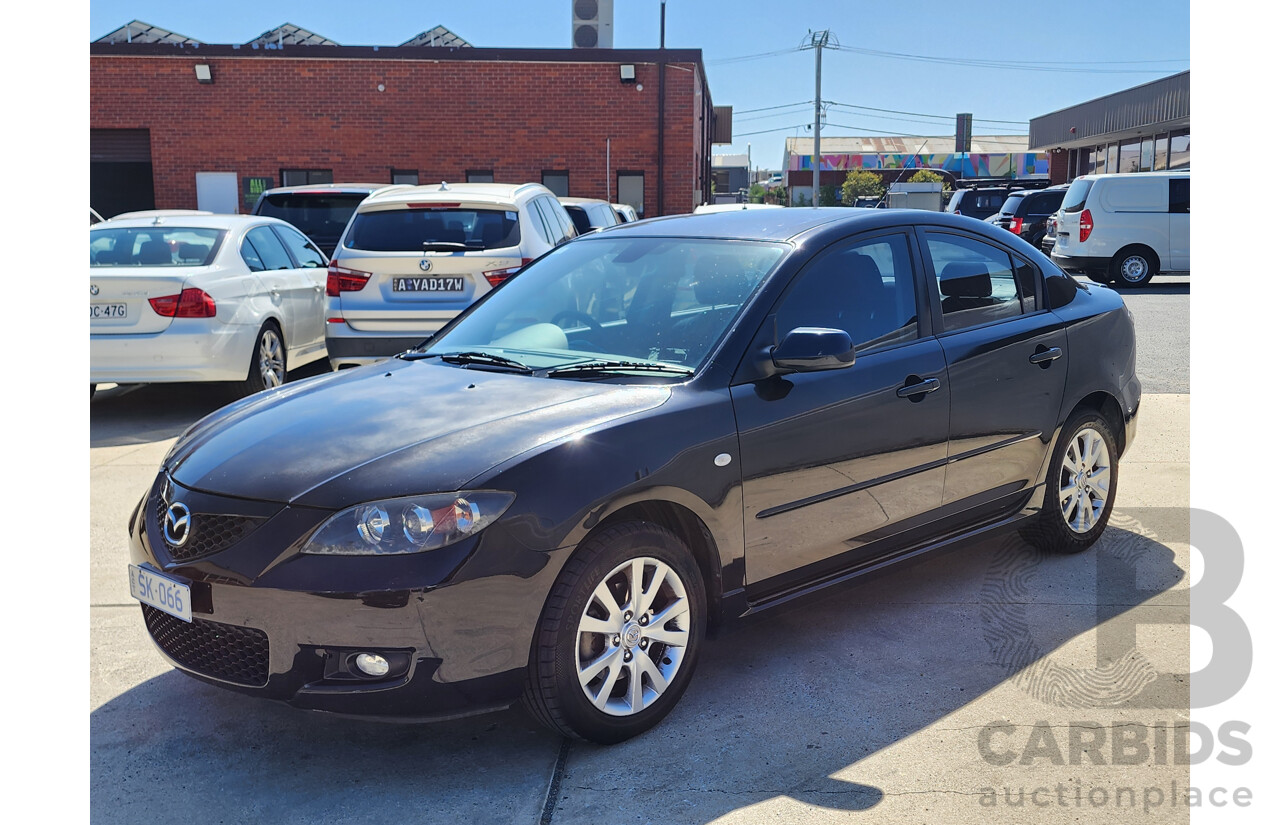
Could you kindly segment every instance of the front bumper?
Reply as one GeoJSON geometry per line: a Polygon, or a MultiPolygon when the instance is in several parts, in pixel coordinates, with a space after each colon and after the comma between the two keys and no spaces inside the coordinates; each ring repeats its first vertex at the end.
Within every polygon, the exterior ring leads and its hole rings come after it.
{"type": "Polygon", "coordinates": [[[534,627],[569,548],[547,552],[525,548],[498,522],[475,537],[426,554],[375,558],[302,555],[297,552],[304,538],[329,515],[328,511],[230,500],[172,486],[168,501],[181,500],[193,512],[192,530],[212,551],[179,561],[161,534],[161,494],[167,482],[163,474],[130,520],[130,560],[191,584],[192,624],[143,606],[143,618],[158,649],[177,668],[205,682],[312,710],[393,719],[446,718],[511,705],[522,692],[534,627]],[[380,678],[363,677],[349,663],[358,652],[378,653],[392,662],[391,672],[380,678]],[[231,518],[250,518],[251,526],[228,525],[231,518]],[[243,537],[228,544],[227,533],[243,537]]]}

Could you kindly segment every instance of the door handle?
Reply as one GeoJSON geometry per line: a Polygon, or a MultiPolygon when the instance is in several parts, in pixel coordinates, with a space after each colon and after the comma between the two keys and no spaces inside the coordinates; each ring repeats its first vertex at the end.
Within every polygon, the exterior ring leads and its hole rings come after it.
{"type": "Polygon", "coordinates": [[[1029,363],[1045,366],[1062,356],[1062,350],[1058,347],[1047,348],[1040,344],[1035,352],[1029,358],[1029,363]]]}
{"type": "Polygon", "coordinates": [[[940,388],[940,381],[935,378],[928,378],[915,383],[904,386],[897,390],[897,396],[903,398],[908,398],[933,392],[940,388]]]}

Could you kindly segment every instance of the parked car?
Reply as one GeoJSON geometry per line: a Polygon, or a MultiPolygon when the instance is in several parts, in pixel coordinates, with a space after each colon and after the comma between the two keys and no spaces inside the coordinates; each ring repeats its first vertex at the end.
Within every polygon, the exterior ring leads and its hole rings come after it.
{"type": "Polygon", "coordinates": [[[593,199],[566,197],[560,197],[559,200],[569,215],[580,235],[617,225],[621,222],[619,217],[611,204],[605,201],[593,199]]]}
{"type": "Polygon", "coordinates": [[[324,292],[327,260],[321,251],[293,226],[268,217],[187,213],[135,218],[116,217],[90,227],[90,352],[91,394],[98,383],[134,383],[216,381],[236,382],[245,394],[285,383],[288,370],[325,357],[324,292]]]}
{"type": "Polygon", "coordinates": [[[1190,254],[1189,207],[1190,171],[1088,175],[1077,178],[1068,189],[1063,202],[1052,259],[1066,271],[1084,273],[1095,281],[1133,287],[1145,285],[1158,273],[1189,273],[1190,254]]]}
{"type": "Polygon", "coordinates": [[[997,214],[1010,191],[1005,187],[989,187],[987,188],[964,188],[956,189],[943,211],[983,220],[997,214]]]}
{"type": "Polygon", "coordinates": [[[130,588],[156,647],[180,670],[214,685],[315,710],[390,718],[446,716],[523,701],[540,721],[564,735],[604,743],[624,740],[658,724],[689,686],[711,626],[937,548],[1016,528],[1043,550],[1072,553],[1088,549],[1105,529],[1117,492],[1117,463],[1132,439],[1140,403],[1132,319],[1116,291],[1080,284],[1005,230],[937,212],[830,208],[657,218],[587,236],[554,250],[479,300],[424,345],[376,367],[326,375],[234,404],[202,420],[176,442],[129,522],[130,588]]]}
{"type": "Polygon", "coordinates": [[[377,362],[418,345],[484,294],[520,270],[522,266],[578,234],[571,219],[550,190],[540,184],[444,183],[438,185],[388,188],[360,202],[329,264],[326,339],[331,365],[336,369],[377,362]]]}
{"type": "Polygon", "coordinates": [[[1038,245],[1043,254],[1049,256],[1056,242],[1057,226],[1060,215],[1060,210],[1046,219],[1046,230],[1038,245]]]}
{"type": "Polygon", "coordinates": [[[617,216],[620,223],[627,223],[639,220],[639,216],[634,207],[628,204],[623,204],[613,203],[612,206],[617,216]]]}
{"type": "Polygon", "coordinates": [[[391,185],[375,183],[332,183],[280,187],[267,190],[260,195],[252,210],[253,214],[266,215],[283,220],[293,225],[314,241],[327,256],[332,256],[342,233],[359,204],[369,195],[391,185]]]}
{"type": "Polygon", "coordinates": [[[995,217],[994,224],[1012,232],[1038,248],[1046,230],[1047,219],[1059,209],[1067,189],[1066,185],[1037,190],[1019,190],[1010,192],[995,217]]]}

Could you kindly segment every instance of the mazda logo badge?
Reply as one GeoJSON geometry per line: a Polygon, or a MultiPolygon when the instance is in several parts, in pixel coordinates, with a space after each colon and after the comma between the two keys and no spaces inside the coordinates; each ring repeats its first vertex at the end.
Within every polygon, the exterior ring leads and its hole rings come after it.
{"type": "Polygon", "coordinates": [[[166,542],[175,548],[184,546],[191,534],[191,521],[192,517],[189,508],[181,502],[175,502],[169,506],[164,519],[163,531],[166,542]]]}
{"type": "Polygon", "coordinates": [[[90,291],[92,296],[97,296],[99,293],[99,287],[95,284],[91,284],[90,291]]]}
{"type": "Polygon", "coordinates": [[[429,272],[432,267],[432,262],[428,259],[424,258],[419,261],[419,268],[424,272],[429,272]]]}

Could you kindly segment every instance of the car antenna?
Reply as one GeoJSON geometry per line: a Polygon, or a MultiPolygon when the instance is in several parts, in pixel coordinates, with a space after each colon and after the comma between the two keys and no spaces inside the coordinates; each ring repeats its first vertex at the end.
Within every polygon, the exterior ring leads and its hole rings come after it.
{"type": "Polygon", "coordinates": [[[448,187],[446,182],[442,181],[440,185],[440,191],[448,191],[448,187]]]}

